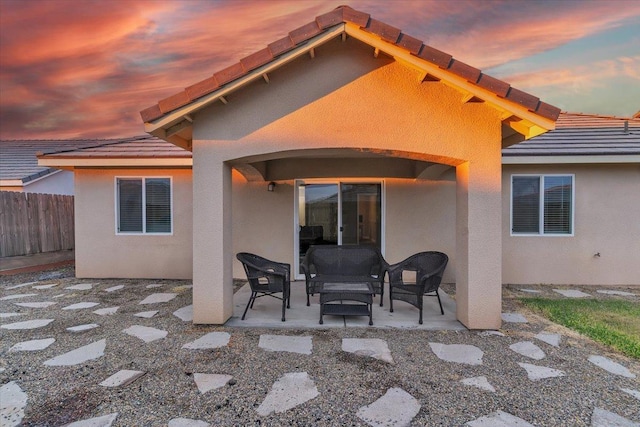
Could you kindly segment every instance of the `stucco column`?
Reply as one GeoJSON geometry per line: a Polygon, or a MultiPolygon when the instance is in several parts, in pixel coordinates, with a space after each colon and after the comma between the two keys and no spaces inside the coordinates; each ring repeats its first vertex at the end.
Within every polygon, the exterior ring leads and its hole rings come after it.
{"type": "Polygon", "coordinates": [[[457,319],[470,329],[498,329],[501,325],[501,300],[502,292],[501,273],[502,251],[501,219],[502,215],[501,202],[501,169],[498,157],[498,162],[466,162],[456,167],[457,186],[456,197],[456,291],[457,319]]]}
{"type": "Polygon", "coordinates": [[[231,317],[233,310],[232,242],[231,201],[232,182],[231,177],[231,168],[216,156],[215,150],[205,149],[206,142],[194,140],[193,147],[193,295],[194,324],[222,324],[231,317]]]}

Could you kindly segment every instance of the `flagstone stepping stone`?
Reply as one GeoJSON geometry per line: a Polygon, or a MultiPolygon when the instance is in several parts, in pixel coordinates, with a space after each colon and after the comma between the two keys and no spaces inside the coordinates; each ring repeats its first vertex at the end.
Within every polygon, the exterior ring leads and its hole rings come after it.
{"type": "Polygon", "coordinates": [[[95,314],[103,316],[108,315],[112,315],[116,313],[119,308],[119,306],[114,306],[116,307],[112,307],[104,308],[93,311],[95,314]]]}
{"type": "Polygon", "coordinates": [[[168,427],[210,427],[210,424],[204,421],[185,418],[176,418],[168,421],[168,427]]]}
{"type": "Polygon", "coordinates": [[[183,349],[210,349],[223,347],[227,346],[230,339],[230,334],[226,332],[211,332],[196,340],[190,343],[188,343],[182,346],[183,349]]]}
{"type": "Polygon", "coordinates": [[[148,289],[163,287],[163,285],[161,284],[150,284],[145,287],[148,289]]]}
{"type": "Polygon", "coordinates": [[[46,308],[53,305],[57,304],[56,302],[48,301],[44,302],[40,302],[22,303],[14,303],[15,305],[28,308],[46,308]]]}
{"type": "Polygon", "coordinates": [[[30,282],[28,282],[16,285],[15,285],[5,288],[7,290],[11,290],[20,288],[35,284],[36,283],[38,283],[34,281],[30,282]]]}
{"type": "Polygon", "coordinates": [[[565,372],[563,371],[547,367],[539,366],[526,363],[520,363],[519,361],[518,365],[525,369],[530,380],[535,381],[548,378],[565,376],[565,372]]]}
{"type": "Polygon", "coordinates": [[[590,355],[588,360],[595,365],[613,374],[621,376],[628,378],[636,378],[636,375],[630,372],[627,368],[620,364],[608,358],[602,356],[594,355],[590,355]]]}
{"type": "Polygon", "coordinates": [[[89,283],[84,283],[80,284],[74,285],[67,287],[65,287],[65,289],[72,290],[89,290],[93,288],[93,284],[89,283]]]}
{"type": "Polygon", "coordinates": [[[391,364],[393,364],[394,360],[388,347],[387,342],[381,339],[370,339],[348,338],[343,338],[342,343],[342,351],[353,353],[360,356],[366,356],[381,360],[391,364]]]}
{"type": "Polygon", "coordinates": [[[116,419],[119,413],[112,413],[112,414],[74,422],[66,425],[63,427],[110,427],[116,419]]]}
{"type": "Polygon", "coordinates": [[[28,396],[14,380],[0,387],[0,396],[3,396],[0,400],[0,425],[5,426],[17,426],[21,424],[21,422],[25,415],[25,409],[27,405],[28,396]]]}
{"type": "Polygon", "coordinates": [[[635,294],[630,292],[614,290],[597,290],[596,292],[603,294],[613,295],[624,296],[638,296],[635,294]]]}
{"type": "MultiPolygon", "coordinates": [[[[51,298],[57,298],[55,299],[60,298],[67,297],[70,295],[64,294],[58,294],[60,295],[56,295],[51,298]]],[[[73,295],[75,294],[71,294],[71,296],[73,295]]]]}
{"type": "Polygon", "coordinates": [[[58,284],[48,284],[44,285],[40,285],[34,286],[31,288],[41,290],[50,289],[54,287],[58,286],[58,284]]]}
{"type": "Polygon", "coordinates": [[[150,318],[156,315],[159,312],[156,310],[154,311],[148,311],[136,313],[133,315],[135,316],[143,318],[150,318]]]}
{"type": "Polygon", "coordinates": [[[145,326],[138,325],[134,325],[122,331],[123,332],[129,335],[140,339],[147,343],[152,342],[156,340],[162,339],[166,337],[168,333],[167,331],[145,326]]]}
{"type": "Polygon", "coordinates": [[[62,310],[74,310],[90,308],[99,305],[99,303],[93,302],[81,302],[79,303],[73,304],[62,308],[62,310]]]}
{"type": "Polygon", "coordinates": [[[569,298],[579,298],[592,297],[592,295],[583,292],[578,290],[569,290],[557,289],[553,289],[553,291],[562,295],[569,298]]]}
{"type": "Polygon", "coordinates": [[[529,341],[523,341],[511,345],[509,348],[515,352],[524,356],[537,360],[541,360],[546,356],[544,352],[537,346],[533,342],[529,341]]]}
{"type": "Polygon", "coordinates": [[[409,426],[412,420],[418,413],[420,409],[420,404],[412,395],[400,388],[390,388],[383,396],[369,405],[360,408],[356,414],[361,419],[372,427],[395,426],[409,426]]]}
{"type": "Polygon", "coordinates": [[[467,426],[472,427],[535,427],[535,426],[520,418],[511,414],[501,411],[497,411],[488,415],[466,423],[467,426]]]}
{"type": "Polygon", "coordinates": [[[259,347],[268,351],[280,351],[304,354],[310,355],[312,352],[312,336],[295,336],[273,335],[261,335],[259,341],[259,347]]]}
{"type": "Polygon", "coordinates": [[[501,317],[504,322],[513,323],[528,323],[528,321],[525,316],[519,313],[503,313],[502,312],[501,317]]]}
{"type": "Polygon", "coordinates": [[[179,318],[183,321],[192,321],[193,319],[193,305],[189,305],[181,308],[172,313],[174,314],[173,315],[179,318]]]}
{"type": "Polygon", "coordinates": [[[503,337],[506,335],[503,333],[498,331],[488,330],[487,331],[483,331],[478,333],[478,335],[485,337],[492,336],[496,336],[503,337]]]}
{"type": "Polygon", "coordinates": [[[170,301],[176,297],[178,295],[175,293],[157,293],[150,295],[138,304],[149,304],[162,303],[170,301]]]}
{"type": "Polygon", "coordinates": [[[105,289],[104,291],[109,293],[114,292],[118,290],[122,289],[126,286],[122,285],[118,285],[105,289]]]}
{"type": "Polygon", "coordinates": [[[537,294],[542,293],[538,290],[530,289],[520,289],[518,290],[522,292],[529,293],[537,294]]]}
{"type": "Polygon", "coordinates": [[[490,392],[496,392],[495,388],[490,384],[485,376],[478,376],[480,377],[466,378],[461,381],[463,384],[476,387],[490,392]]]}
{"type": "Polygon", "coordinates": [[[9,349],[9,352],[20,351],[37,351],[45,349],[56,341],[54,338],[47,338],[45,339],[40,339],[21,342],[14,345],[9,349]]]}
{"type": "Polygon", "coordinates": [[[450,344],[450,345],[438,343],[433,343],[429,342],[429,345],[437,357],[444,361],[474,365],[482,365],[483,351],[477,347],[471,345],[457,344],[450,344]]]}
{"type": "Polygon", "coordinates": [[[34,293],[30,294],[16,294],[10,295],[0,298],[0,300],[10,300],[24,298],[35,296],[39,295],[37,294],[32,294],[34,293]]]}
{"type": "Polygon", "coordinates": [[[204,394],[211,390],[220,388],[224,386],[234,377],[230,376],[232,375],[216,374],[194,373],[194,380],[200,393],[204,394]]]}
{"type": "Polygon", "coordinates": [[[307,372],[293,372],[291,373],[286,373],[275,382],[264,400],[256,410],[259,415],[266,416],[272,413],[280,413],[313,399],[319,395],[319,393],[314,381],[309,377],[307,372]]]}
{"type": "Polygon", "coordinates": [[[116,387],[125,386],[131,383],[145,374],[146,373],[142,371],[132,370],[121,370],[113,375],[98,384],[105,387],[116,387]]]}
{"type": "Polygon", "coordinates": [[[97,324],[82,324],[84,325],[80,325],[72,327],[66,328],[67,331],[74,332],[81,332],[99,327],[99,325],[97,324]]]}
{"type": "Polygon", "coordinates": [[[634,397],[639,400],[640,400],[640,391],[638,390],[636,390],[625,388],[620,387],[621,390],[626,393],[634,397]]]}
{"type": "Polygon", "coordinates": [[[50,359],[44,362],[44,365],[49,366],[70,366],[79,364],[102,357],[104,355],[104,351],[106,347],[106,339],[103,339],[84,346],[50,359]]]}
{"type": "Polygon", "coordinates": [[[560,341],[561,343],[561,335],[559,334],[545,333],[540,333],[534,336],[534,338],[535,338],[546,343],[555,347],[559,347],[560,341]]]}
{"type": "Polygon", "coordinates": [[[6,324],[0,325],[0,328],[8,329],[13,330],[19,330],[34,329],[46,326],[55,320],[53,319],[35,319],[31,320],[6,324]]]}
{"type": "Polygon", "coordinates": [[[0,318],[9,318],[19,316],[21,316],[25,314],[23,313],[10,312],[8,313],[0,313],[0,318]]]}
{"type": "Polygon", "coordinates": [[[634,422],[621,416],[617,414],[595,406],[591,419],[591,427],[640,427],[640,423],[634,422]]]}
{"type": "Polygon", "coordinates": [[[181,292],[192,289],[193,287],[193,285],[183,285],[175,287],[172,290],[176,292],[181,292]]]}

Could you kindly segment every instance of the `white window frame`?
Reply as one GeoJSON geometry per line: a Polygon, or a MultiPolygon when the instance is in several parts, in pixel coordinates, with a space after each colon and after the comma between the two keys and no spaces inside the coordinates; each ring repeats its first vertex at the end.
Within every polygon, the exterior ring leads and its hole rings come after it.
{"type": "Polygon", "coordinates": [[[510,190],[510,235],[514,237],[529,237],[533,236],[548,237],[573,237],[575,234],[575,212],[576,208],[575,199],[575,174],[565,173],[558,173],[556,174],[512,174],[510,180],[511,187],[510,190]],[[571,216],[570,220],[571,224],[571,233],[544,233],[544,182],[547,177],[571,177],[571,216]],[[538,233],[513,232],[513,186],[514,178],[518,178],[520,177],[536,177],[540,179],[539,221],[538,228],[538,233]]]}
{"type": "Polygon", "coordinates": [[[125,235],[129,236],[133,235],[156,236],[164,236],[173,235],[174,216],[173,185],[173,178],[170,176],[116,176],[114,180],[114,192],[115,226],[115,235],[125,235]],[[170,195],[169,199],[170,207],[170,232],[146,232],[146,179],[168,179],[170,195]],[[142,232],[123,232],[119,231],[120,216],[120,212],[119,208],[120,202],[118,191],[118,181],[122,179],[127,180],[138,179],[142,181],[142,200],[143,204],[142,213],[142,232]]]}

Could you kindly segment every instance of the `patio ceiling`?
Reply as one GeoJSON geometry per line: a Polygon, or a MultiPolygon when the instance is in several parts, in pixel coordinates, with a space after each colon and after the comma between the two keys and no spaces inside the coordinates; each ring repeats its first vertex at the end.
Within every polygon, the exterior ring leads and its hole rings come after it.
{"type": "MultiPolygon", "coordinates": [[[[541,101],[536,97],[512,87],[508,83],[492,77],[469,65],[455,59],[450,55],[433,48],[389,25],[371,18],[368,14],[352,9],[347,6],[342,6],[291,32],[284,38],[224,69],[176,94],[175,94],[140,112],[147,132],[188,150],[192,147],[192,125],[196,112],[214,103],[228,104],[228,95],[255,81],[263,80],[265,85],[269,83],[269,73],[305,55],[314,58],[316,48],[338,37],[343,38],[352,37],[370,46],[374,57],[384,54],[407,67],[418,71],[420,81],[426,84],[444,84],[459,91],[461,103],[485,102],[499,112],[502,122],[502,135],[503,147],[534,137],[554,128],[560,109],[541,101]]],[[[265,167],[255,164],[257,170],[265,167]]]]}

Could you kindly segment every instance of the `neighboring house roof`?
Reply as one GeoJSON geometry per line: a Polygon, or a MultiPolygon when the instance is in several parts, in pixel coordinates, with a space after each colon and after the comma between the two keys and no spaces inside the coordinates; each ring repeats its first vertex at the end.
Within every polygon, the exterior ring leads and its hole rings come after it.
{"type": "Polygon", "coordinates": [[[144,135],[122,139],[115,139],[96,141],[92,144],[82,148],[63,150],[53,153],[38,155],[39,165],[51,165],[63,168],[71,168],[81,166],[89,167],[96,166],[127,167],[131,166],[140,167],[174,167],[178,166],[187,167],[192,166],[191,153],[170,143],[150,135],[144,135]]]}
{"type": "Polygon", "coordinates": [[[517,133],[529,138],[551,130],[561,109],[540,101],[537,97],[512,87],[508,83],[488,75],[446,53],[432,47],[392,26],[372,18],[366,13],[355,10],[347,6],[341,6],[328,13],[318,16],[315,20],[292,31],[285,37],[225,68],[214,73],[211,77],[194,84],[140,112],[146,131],[190,150],[192,135],[191,131],[192,113],[215,102],[227,103],[225,96],[251,82],[263,78],[268,83],[268,73],[303,55],[315,56],[315,48],[337,37],[352,37],[373,47],[375,56],[382,52],[407,65],[421,71],[421,80],[437,80],[462,92],[461,102],[486,102],[501,112],[503,123],[503,139],[505,146],[518,141],[517,133]]]}
{"type": "Polygon", "coordinates": [[[536,163],[640,163],[640,118],[628,118],[577,113],[562,113],[556,123],[556,130],[544,134],[534,138],[509,147],[502,150],[503,158],[503,164],[536,163]]]}
{"type": "Polygon", "coordinates": [[[36,153],[41,152],[51,152],[61,150],[72,150],[96,144],[96,140],[2,140],[0,143],[0,185],[4,186],[19,187],[26,185],[53,174],[60,171],[56,168],[39,165],[36,153]]]}

